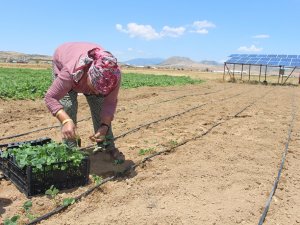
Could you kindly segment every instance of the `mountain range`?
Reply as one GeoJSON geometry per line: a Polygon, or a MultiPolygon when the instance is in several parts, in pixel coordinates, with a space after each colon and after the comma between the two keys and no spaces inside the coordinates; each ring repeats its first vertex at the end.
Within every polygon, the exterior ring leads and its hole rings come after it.
{"type": "MultiPolygon", "coordinates": [[[[224,65],[215,61],[203,60],[198,62],[191,59],[187,57],[174,56],[166,59],[160,58],[137,58],[121,62],[120,63],[121,65],[130,66],[128,67],[142,66],[146,67],[147,66],[165,68],[194,68],[196,69],[218,67],[218,66],[224,65]]],[[[35,60],[46,61],[50,61],[53,57],[48,55],[32,54],[28,54],[16,52],[8,51],[0,51],[0,62],[20,62],[18,61],[27,62],[35,62],[35,60]]]]}
{"type": "Polygon", "coordinates": [[[194,67],[206,65],[210,65],[214,66],[223,65],[215,61],[203,60],[199,62],[191,60],[191,59],[187,57],[174,56],[166,59],[158,58],[137,58],[122,62],[120,63],[132,66],[151,66],[170,67],[175,67],[173,66],[180,67],[185,67],[190,66],[194,67]]]}

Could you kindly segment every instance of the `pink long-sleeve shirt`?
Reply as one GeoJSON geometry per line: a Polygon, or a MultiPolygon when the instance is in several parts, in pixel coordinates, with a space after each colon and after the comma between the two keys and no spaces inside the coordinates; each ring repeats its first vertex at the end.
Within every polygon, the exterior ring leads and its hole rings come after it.
{"type": "MultiPolygon", "coordinates": [[[[70,43],[66,43],[58,47],[55,52],[53,56],[53,68],[56,78],[48,90],[45,96],[45,102],[50,112],[54,115],[63,107],[59,101],[61,99],[70,91],[73,90],[78,93],[89,94],[91,91],[87,83],[86,75],[80,80],[78,84],[75,83],[71,75],[78,66],[80,58],[86,56],[88,51],[94,48],[98,48],[103,49],[102,47],[96,44],[91,43],[79,42],[72,42],[70,43]]],[[[116,109],[117,101],[118,94],[120,86],[120,81],[118,85],[111,93],[104,97],[103,105],[101,111],[101,118],[106,117],[113,121],[114,114],[116,109]]]]}

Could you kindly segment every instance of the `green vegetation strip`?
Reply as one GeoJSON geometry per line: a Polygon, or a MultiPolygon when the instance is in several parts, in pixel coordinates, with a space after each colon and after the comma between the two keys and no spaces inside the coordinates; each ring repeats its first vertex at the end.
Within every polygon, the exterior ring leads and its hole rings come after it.
{"type": "MultiPolygon", "coordinates": [[[[14,68],[0,68],[0,99],[33,99],[31,100],[43,98],[48,88],[51,84],[52,78],[51,70],[18,69],[14,68]]],[[[201,80],[196,80],[186,76],[179,76],[157,75],[149,75],[130,73],[123,73],[122,80],[122,88],[127,89],[131,88],[135,88],[145,86],[169,86],[201,83],[201,80]]]]}

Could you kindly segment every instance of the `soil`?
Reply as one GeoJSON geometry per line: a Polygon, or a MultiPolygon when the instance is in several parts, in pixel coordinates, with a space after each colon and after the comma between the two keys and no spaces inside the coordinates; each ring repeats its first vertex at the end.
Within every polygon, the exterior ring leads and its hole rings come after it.
{"type": "MultiPolygon", "coordinates": [[[[165,154],[160,154],[141,164],[125,176],[106,183],[65,210],[41,222],[42,225],[63,224],[77,225],[116,224],[195,224],[210,225],[257,224],[261,216],[277,175],[284,152],[288,150],[278,186],[274,194],[264,225],[300,224],[300,171],[299,167],[300,153],[300,113],[297,101],[300,97],[299,87],[221,82],[217,80],[210,80],[202,84],[173,87],[146,87],[121,91],[117,110],[113,124],[115,136],[121,135],[144,124],[161,119],[161,121],[145,126],[117,139],[116,146],[126,155],[126,162],[120,165],[115,165],[110,157],[104,153],[92,154],[92,147],[87,150],[91,155],[91,173],[106,178],[144,159],[152,153],[167,150],[165,154]],[[139,154],[141,149],[146,150],[145,156],[139,154]]],[[[8,101],[0,100],[0,119],[1,125],[0,138],[18,134],[45,127],[58,125],[57,120],[50,115],[42,100],[30,101],[8,101]]],[[[1,179],[0,194],[0,212],[2,219],[9,218],[16,214],[21,215],[19,222],[23,224],[29,221],[22,210],[23,203],[28,200],[9,180],[1,179]]],[[[31,140],[46,136],[60,142],[60,128],[52,128],[11,139],[0,140],[0,144],[17,141],[31,140]]],[[[31,214],[41,216],[55,208],[55,202],[44,196],[35,196],[30,199],[33,203],[31,214]]],[[[84,147],[92,144],[88,138],[92,133],[92,125],[91,118],[78,123],[78,129],[84,147]]],[[[88,186],[61,191],[55,200],[58,202],[67,197],[75,197],[95,185],[91,178],[88,186]]],[[[90,118],[89,108],[83,96],[79,96],[78,120],[90,118]]]]}

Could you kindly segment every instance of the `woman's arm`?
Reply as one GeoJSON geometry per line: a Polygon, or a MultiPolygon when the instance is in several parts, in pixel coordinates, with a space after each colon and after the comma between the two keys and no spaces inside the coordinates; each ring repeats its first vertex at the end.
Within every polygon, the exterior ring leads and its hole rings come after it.
{"type": "Polygon", "coordinates": [[[45,95],[45,101],[46,105],[54,117],[55,115],[62,125],[62,138],[67,139],[75,139],[76,137],[76,129],[75,125],[73,121],[69,116],[63,109],[63,107],[59,101],[61,99],[70,91],[72,87],[72,83],[68,81],[63,80],[58,77],[55,79],[45,95]]]}

